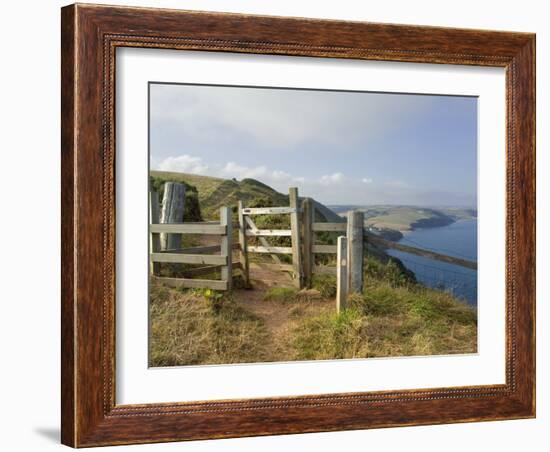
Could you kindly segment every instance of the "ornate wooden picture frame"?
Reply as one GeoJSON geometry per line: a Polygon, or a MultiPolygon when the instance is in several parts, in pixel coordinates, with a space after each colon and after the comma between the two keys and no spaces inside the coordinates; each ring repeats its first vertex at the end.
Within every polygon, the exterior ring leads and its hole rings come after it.
{"type": "Polygon", "coordinates": [[[81,5],[62,8],[62,373],[62,443],[76,447],[358,429],[396,426],[526,418],[535,417],[535,38],[534,34],[290,18],[269,17],[153,9],[81,5]],[[502,67],[506,73],[506,383],[499,385],[331,394],[201,402],[180,402],[140,405],[116,405],[115,398],[115,82],[116,48],[127,47],[223,52],[502,67]]]}

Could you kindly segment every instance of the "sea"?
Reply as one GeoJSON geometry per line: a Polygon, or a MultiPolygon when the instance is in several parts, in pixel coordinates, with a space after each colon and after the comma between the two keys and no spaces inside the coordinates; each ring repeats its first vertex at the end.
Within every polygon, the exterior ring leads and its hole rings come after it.
{"type": "MultiPolygon", "coordinates": [[[[388,254],[400,259],[406,267],[414,273],[417,280],[426,286],[447,291],[471,305],[477,306],[477,271],[451,264],[445,263],[395,250],[387,250],[388,254]]],[[[416,229],[412,231],[405,232],[399,243],[477,262],[477,218],[458,221],[446,226],[416,229]]]]}

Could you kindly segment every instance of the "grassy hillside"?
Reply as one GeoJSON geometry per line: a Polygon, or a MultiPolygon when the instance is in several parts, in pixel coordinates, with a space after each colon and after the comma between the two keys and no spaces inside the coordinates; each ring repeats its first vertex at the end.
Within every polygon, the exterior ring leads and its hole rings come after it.
{"type": "Polygon", "coordinates": [[[236,206],[238,201],[241,200],[245,203],[262,198],[269,199],[273,206],[288,205],[288,196],[281,194],[270,187],[254,179],[243,179],[241,182],[234,179],[225,179],[213,177],[182,173],[171,172],[151,171],[150,175],[155,180],[179,182],[195,187],[198,193],[198,198],[200,205],[202,216],[205,220],[214,219],[218,218],[218,211],[221,206],[236,206]]]}
{"type": "MultiPolygon", "coordinates": [[[[187,193],[193,194],[197,193],[202,219],[207,220],[217,219],[220,206],[228,206],[233,207],[237,205],[238,200],[242,200],[247,207],[282,206],[288,205],[288,195],[280,193],[267,185],[255,179],[247,178],[241,181],[184,173],[157,171],[151,171],[150,175],[154,188],[161,192],[163,183],[168,181],[184,183],[188,189],[187,193]]],[[[319,216],[319,220],[333,222],[342,221],[341,217],[325,206],[314,200],[314,204],[319,216]]],[[[196,221],[201,220],[191,215],[187,215],[191,220],[196,221]]]]}

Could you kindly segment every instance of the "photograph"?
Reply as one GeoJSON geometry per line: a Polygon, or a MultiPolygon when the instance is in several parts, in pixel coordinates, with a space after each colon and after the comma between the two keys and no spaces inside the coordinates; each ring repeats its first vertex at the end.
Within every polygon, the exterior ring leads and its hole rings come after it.
{"type": "Polygon", "coordinates": [[[278,87],[210,85],[149,82],[149,263],[149,367],[383,358],[477,353],[478,161],[478,98],[473,96],[308,89],[278,87]]]}

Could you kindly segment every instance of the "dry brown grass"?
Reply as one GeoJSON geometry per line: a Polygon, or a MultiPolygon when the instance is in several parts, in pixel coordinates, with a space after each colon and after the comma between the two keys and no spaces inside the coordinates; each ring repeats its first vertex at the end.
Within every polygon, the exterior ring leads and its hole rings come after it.
{"type": "MultiPolygon", "coordinates": [[[[152,284],[150,309],[151,325],[150,365],[165,366],[199,364],[221,364],[305,360],[429,355],[472,353],[477,351],[477,311],[444,292],[430,289],[393,276],[394,269],[390,264],[384,273],[369,271],[366,276],[364,293],[350,296],[348,309],[338,315],[334,309],[334,299],[330,296],[313,299],[301,296],[297,290],[292,288],[276,287],[265,290],[236,290],[231,298],[212,291],[180,291],[157,284],[152,284]]],[[[316,282],[318,293],[331,294],[329,278],[316,282]]]]}
{"type": "Polygon", "coordinates": [[[477,322],[475,310],[446,293],[417,286],[394,287],[388,283],[367,281],[364,293],[353,295],[349,300],[352,307],[339,314],[334,312],[324,313],[315,317],[304,319],[292,333],[290,337],[295,360],[303,360],[431,355],[473,353],[477,352],[477,322]]]}
{"type": "Polygon", "coordinates": [[[159,284],[153,284],[151,290],[150,317],[151,321],[150,338],[150,365],[155,367],[200,364],[222,364],[265,361],[269,351],[268,332],[260,319],[237,305],[230,298],[220,299],[205,296],[202,291],[180,291],[165,287],[159,284]]]}

